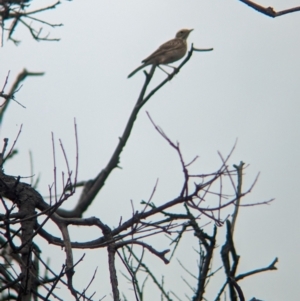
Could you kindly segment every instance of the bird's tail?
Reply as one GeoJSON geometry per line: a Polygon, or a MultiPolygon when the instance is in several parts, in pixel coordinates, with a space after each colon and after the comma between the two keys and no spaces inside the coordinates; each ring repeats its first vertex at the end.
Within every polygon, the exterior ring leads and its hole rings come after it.
{"type": "Polygon", "coordinates": [[[128,76],[128,78],[132,77],[135,73],[142,69],[149,64],[144,64],[140,66],[131,72],[128,76]]]}

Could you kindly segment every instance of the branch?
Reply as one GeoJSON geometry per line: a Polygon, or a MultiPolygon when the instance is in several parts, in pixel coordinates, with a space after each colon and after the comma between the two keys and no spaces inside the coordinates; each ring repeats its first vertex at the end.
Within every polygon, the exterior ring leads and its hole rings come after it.
{"type": "Polygon", "coordinates": [[[281,16],[287,14],[295,12],[300,11],[300,6],[295,7],[277,12],[272,8],[274,7],[264,7],[252,1],[248,0],[238,0],[245,4],[249,6],[259,12],[265,15],[273,18],[281,16]]]}
{"type": "Polygon", "coordinates": [[[246,277],[259,273],[267,271],[276,270],[277,270],[277,267],[275,266],[278,261],[278,260],[277,256],[270,265],[264,268],[257,269],[243,274],[241,274],[235,277],[235,280],[238,281],[246,277]]]}
{"type": "Polygon", "coordinates": [[[242,188],[243,172],[243,168],[245,164],[245,163],[241,161],[239,165],[233,165],[237,172],[237,183],[236,193],[237,199],[235,209],[233,214],[232,215],[232,224],[231,228],[232,234],[233,235],[234,230],[240,204],[242,192],[242,188]]]}
{"type": "Polygon", "coordinates": [[[117,275],[115,267],[115,256],[116,250],[114,244],[110,245],[109,245],[107,249],[108,253],[108,260],[109,266],[110,278],[113,295],[113,300],[116,301],[120,301],[120,298],[118,286],[118,282],[117,275]]]}
{"type": "Polygon", "coordinates": [[[172,300],[169,296],[169,294],[165,291],[164,287],[160,284],[155,276],[150,270],[145,263],[140,260],[134,252],[127,246],[126,247],[127,251],[131,254],[134,259],[138,262],[138,266],[143,268],[144,270],[150,277],[161,292],[161,293],[168,301],[172,301],[172,300]]]}
{"type": "Polygon", "coordinates": [[[168,265],[169,261],[165,256],[170,250],[168,249],[161,252],[160,252],[156,250],[151,246],[150,245],[140,241],[134,240],[129,240],[127,241],[123,241],[115,244],[115,248],[117,249],[118,248],[126,246],[124,245],[133,244],[137,244],[142,246],[147,249],[152,253],[158,257],[162,260],[163,260],[166,265],[167,263],[168,265]]]}
{"type": "Polygon", "coordinates": [[[30,72],[25,69],[23,69],[18,75],[10,90],[8,94],[5,94],[4,91],[5,88],[8,80],[9,74],[7,75],[5,83],[3,88],[0,92],[0,97],[4,98],[5,100],[4,104],[1,105],[0,110],[0,125],[2,122],[5,111],[7,108],[9,104],[11,99],[15,101],[16,101],[14,96],[16,92],[20,90],[19,86],[22,81],[26,79],[27,76],[41,76],[45,74],[44,72],[30,72]]]}
{"type": "Polygon", "coordinates": [[[21,42],[13,38],[12,37],[18,24],[21,23],[26,27],[27,27],[34,39],[38,41],[44,40],[45,41],[57,41],[60,39],[49,39],[47,34],[45,37],[40,37],[40,33],[42,32],[42,27],[38,31],[33,28],[31,24],[27,24],[24,20],[26,18],[30,19],[37,23],[41,23],[46,25],[52,27],[62,26],[62,24],[52,24],[43,20],[36,18],[32,17],[33,14],[44,12],[55,8],[62,2],[58,1],[50,6],[48,6],[30,11],[25,10],[30,6],[31,2],[27,0],[21,1],[17,1],[5,0],[0,2],[0,14],[1,46],[3,45],[2,40],[3,42],[3,31],[7,29],[4,28],[4,23],[8,20],[12,20],[10,26],[8,30],[8,39],[13,41],[17,46],[21,42]]]}
{"type": "MultiPolygon", "coordinates": [[[[114,169],[117,168],[120,161],[120,156],[128,140],[130,135],[133,128],[134,123],[140,110],[151,97],[161,88],[169,81],[171,81],[175,74],[177,74],[181,69],[190,59],[194,51],[198,51],[197,49],[193,49],[193,44],[187,56],[179,66],[179,67],[174,69],[174,71],[170,74],[155,88],[146,95],[147,89],[154,74],[155,69],[156,65],[153,65],[149,73],[145,72],[146,76],[145,81],[138,98],[136,104],[133,109],[122,135],[119,139],[119,142],[113,154],[105,168],[97,175],[95,179],[88,181],[89,185],[84,189],[76,206],[72,211],[69,211],[60,209],[58,213],[62,216],[67,217],[81,217],[84,211],[86,211],[98,193],[104,185],[106,180],[114,169]]],[[[212,49],[206,49],[206,51],[210,51],[212,49]]]]}

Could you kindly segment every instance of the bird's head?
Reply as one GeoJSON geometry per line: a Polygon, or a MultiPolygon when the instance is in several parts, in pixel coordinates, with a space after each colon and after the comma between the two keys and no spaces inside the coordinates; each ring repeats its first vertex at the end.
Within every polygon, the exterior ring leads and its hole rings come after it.
{"type": "Polygon", "coordinates": [[[176,38],[178,38],[186,40],[188,37],[191,31],[193,31],[193,29],[183,29],[179,30],[176,34],[176,38]]]}

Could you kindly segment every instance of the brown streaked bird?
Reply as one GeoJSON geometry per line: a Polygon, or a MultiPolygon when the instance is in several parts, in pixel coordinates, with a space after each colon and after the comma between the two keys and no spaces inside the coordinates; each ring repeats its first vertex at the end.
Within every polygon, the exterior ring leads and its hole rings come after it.
{"type": "Polygon", "coordinates": [[[194,29],[180,29],[177,33],[174,39],[170,40],[162,45],[154,52],[152,54],[142,61],[143,64],[137,68],[128,75],[128,78],[132,77],[138,71],[149,65],[162,65],[160,64],[166,65],[174,62],[182,58],[186,54],[187,48],[187,39],[190,33],[194,29]]]}

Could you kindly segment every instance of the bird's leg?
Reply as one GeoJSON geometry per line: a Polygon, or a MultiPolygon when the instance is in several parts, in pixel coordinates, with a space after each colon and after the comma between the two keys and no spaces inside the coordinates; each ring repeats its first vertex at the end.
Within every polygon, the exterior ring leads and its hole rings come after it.
{"type": "MultiPolygon", "coordinates": [[[[169,76],[171,75],[160,66],[162,65],[158,65],[159,68],[169,76]]],[[[173,71],[177,70],[177,68],[170,65],[164,64],[164,66],[166,66],[170,68],[173,68],[175,70],[173,71]]]]}
{"type": "Polygon", "coordinates": [[[158,67],[159,68],[165,73],[168,75],[169,75],[169,73],[163,69],[159,64],[158,67]]]}
{"type": "Polygon", "coordinates": [[[176,67],[169,65],[165,64],[167,65],[164,65],[170,68],[174,68],[172,69],[177,70],[177,67],[176,67]]]}

